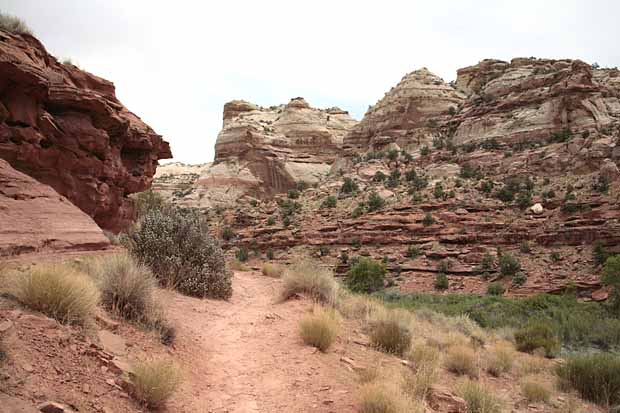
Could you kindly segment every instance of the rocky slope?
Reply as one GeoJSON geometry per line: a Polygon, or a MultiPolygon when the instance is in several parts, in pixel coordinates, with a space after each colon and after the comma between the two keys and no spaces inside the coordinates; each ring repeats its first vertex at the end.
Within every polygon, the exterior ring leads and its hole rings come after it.
{"type": "Polygon", "coordinates": [[[13,169],[6,161],[0,159],[0,257],[27,252],[42,252],[46,250],[58,251],[71,250],[89,250],[100,249],[109,246],[109,241],[93,220],[50,187],[42,184],[30,177],[13,169]]]}
{"type": "Polygon", "coordinates": [[[93,218],[101,227],[116,231],[126,226],[133,218],[133,204],[128,194],[141,191],[149,187],[159,159],[171,158],[169,144],[117,100],[113,84],[69,64],[62,64],[49,54],[38,40],[29,35],[16,35],[0,30],[0,157],[8,161],[12,167],[52,187],[93,218]]]}
{"type": "Polygon", "coordinates": [[[606,291],[600,290],[599,269],[591,257],[594,244],[598,242],[606,249],[620,252],[620,144],[620,120],[617,70],[595,70],[581,61],[532,59],[514,59],[511,63],[487,60],[459,71],[455,89],[424,69],[411,73],[393,89],[344,137],[345,157],[333,164],[340,172],[321,182],[318,189],[309,189],[297,200],[281,200],[241,206],[219,218],[237,234],[229,244],[262,251],[272,249],[283,260],[299,249],[322,254],[324,259],[344,272],[348,267],[342,256],[369,255],[385,260],[392,273],[392,281],[403,290],[432,291],[437,273],[448,273],[451,291],[485,292],[489,281],[501,281],[511,295],[525,295],[543,291],[558,292],[568,287],[581,289],[585,295],[604,299],[606,291]],[[498,257],[510,253],[522,268],[509,275],[502,275],[498,257]],[[345,178],[351,178],[360,189],[348,194],[341,189],[345,178]],[[376,192],[386,204],[370,209],[370,192],[376,192]],[[335,208],[325,203],[329,195],[337,198],[335,208]]]}
{"type": "Polygon", "coordinates": [[[343,136],[356,122],[344,111],[338,108],[314,109],[302,98],[294,98],[288,104],[265,108],[243,101],[231,101],[224,106],[223,127],[217,138],[214,162],[197,168],[193,166],[184,172],[179,171],[179,165],[161,168],[155,185],[167,194],[175,195],[175,200],[186,205],[201,207],[234,205],[239,198],[248,195],[252,197],[264,198],[293,188],[302,181],[308,184],[316,183],[327,175],[331,164],[341,155],[343,136]]]}

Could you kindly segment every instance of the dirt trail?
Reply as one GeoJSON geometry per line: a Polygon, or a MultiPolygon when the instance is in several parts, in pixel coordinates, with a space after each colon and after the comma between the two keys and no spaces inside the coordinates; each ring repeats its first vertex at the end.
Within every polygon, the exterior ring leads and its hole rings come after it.
{"type": "Polygon", "coordinates": [[[280,281],[265,277],[255,272],[239,272],[234,275],[232,299],[228,302],[194,299],[175,294],[167,295],[168,316],[178,327],[178,336],[173,357],[179,360],[186,370],[186,382],[178,395],[170,403],[169,412],[233,412],[237,413],[272,412],[355,412],[354,400],[356,395],[355,374],[340,361],[340,355],[343,351],[342,343],[337,343],[329,353],[321,354],[301,342],[297,332],[298,319],[313,305],[304,300],[275,303],[280,281]]]}

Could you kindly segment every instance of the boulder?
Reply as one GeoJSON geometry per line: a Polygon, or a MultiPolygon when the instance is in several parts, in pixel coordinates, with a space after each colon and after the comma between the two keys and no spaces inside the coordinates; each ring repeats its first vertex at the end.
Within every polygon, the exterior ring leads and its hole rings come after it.
{"type": "Polygon", "coordinates": [[[544,210],[544,207],[539,203],[537,203],[530,207],[531,212],[537,215],[542,214],[544,210]]]}

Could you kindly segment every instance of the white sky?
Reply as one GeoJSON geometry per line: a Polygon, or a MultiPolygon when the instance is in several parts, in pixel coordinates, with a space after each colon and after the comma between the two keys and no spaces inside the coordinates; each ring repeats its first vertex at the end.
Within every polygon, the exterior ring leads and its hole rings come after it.
{"type": "Polygon", "coordinates": [[[620,24],[620,0],[419,1],[336,1],[217,0],[213,1],[95,0],[0,0],[0,11],[23,17],[51,53],[62,58],[69,57],[84,69],[114,82],[120,100],[171,143],[175,160],[192,163],[212,161],[216,137],[220,129],[224,102],[234,99],[243,99],[265,106],[286,103],[292,97],[303,96],[315,107],[340,106],[359,120],[369,105],[373,104],[408,72],[425,66],[446,80],[454,79],[458,68],[472,65],[484,58],[510,59],[519,56],[580,59],[603,66],[620,66],[620,24]]]}

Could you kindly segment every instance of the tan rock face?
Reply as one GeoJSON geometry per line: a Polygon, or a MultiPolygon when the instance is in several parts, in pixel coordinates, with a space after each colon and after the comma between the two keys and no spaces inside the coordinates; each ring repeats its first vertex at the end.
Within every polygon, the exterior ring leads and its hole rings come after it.
{"type": "Polygon", "coordinates": [[[391,143],[395,143],[401,148],[412,151],[423,145],[430,145],[433,137],[437,136],[438,132],[435,126],[436,120],[449,116],[450,108],[456,109],[458,105],[464,103],[465,95],[461,93],[446,83],[442,79],[423,68],[407,75],[375,105],[369,108],[362,121],[351,130],[345,138],[344,147],[346,152],[352,156],[368,150],[381,150],[391,143]]]}
{"type": "Polygon", "coordinates": [[[120,230],[134,218],[133,203],[127,196],[132,193],[142,191],[149,187],[159,159],[171,158],[169,145],[147,125],[122,105],[115,96],[114,84],[81,70],[75,66],[62,64],[49,54],[38,40],[28,35],[13,35],[0,30],[0,156],[17,169],[52,187],[93,218],[102,227],[113,230],[120,230]]]}
{"type": "Polygon", "coordinates": [[[456,85],[458,90],[468,95],[468,99],[455,119],[458,125],[454,134],[456,144],[493,138],[501,142],[510,143],[540,142],[549,138],[552,133],[567,129],[574,133],[602,131],[620,122],[620,91],[617,70],[596,70],[580,60],[557,60],[526,58],[515,58],[510,63],[496,60],[485,60],[476,65],[458,70],[456,85]]]}
{"type": "Polygon", "coordinates": [[[169,193],[179,195],[175,198],[182,204],[201,207],[230,205],[243,196],[263,197],[286,191],[302,181],[312,184],[329,174],[330,166],[341,154],[343,136],[356,122],[343,110],[336,108],[322,110],[313,108],[302,98],[294,98],[286,105],[265,108],[243,101],[231,101],[224,106],[223,128],[218,136],[215,148],[215,160],[213,164],[206,164],[194,172],[200,176],[188,176],[189,171],[175,173],[166,166],[158,174],[156,185],[160,189],[168,185],[169,193]],[[190,178],[191,183],[180,191],[174,186],[183,184],[184,178],[177,179],[179,174],[190,178]]]}
{"type": "Polygon", "coordinates": [[[13,169],[6,161],[0,159],[0,255],[49,250],[92,250],[99,249],[109,246],[109,241],[93,220],[64,197],[60,195],[50,187],[42,184],[30,177],[13,169]]]}

